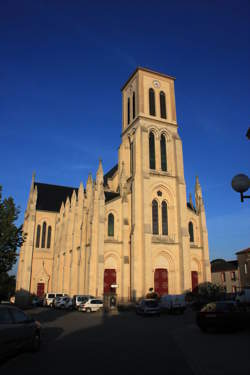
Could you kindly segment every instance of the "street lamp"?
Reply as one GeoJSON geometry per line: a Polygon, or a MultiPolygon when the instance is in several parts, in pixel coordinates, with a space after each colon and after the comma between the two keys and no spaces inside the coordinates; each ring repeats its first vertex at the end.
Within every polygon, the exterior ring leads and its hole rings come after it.
{"type": "Polygon", "coordinates": [[[250,195],[243,195],[243,193],[247,191],[250,187],[250,181],[249,177],[243,174],[239,174],[235,176],[234,176],[231,184],[233,189],[241,194],[241,202],[243,202],[245,198],[250,198],[250,195]]]}

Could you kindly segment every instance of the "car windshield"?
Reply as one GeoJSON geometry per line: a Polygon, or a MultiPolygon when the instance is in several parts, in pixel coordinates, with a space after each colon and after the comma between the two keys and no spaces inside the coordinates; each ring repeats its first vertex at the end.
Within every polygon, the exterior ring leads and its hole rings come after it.
{"type": "Polygon", "coordinates": [[[156,301],[145,301],[145,305],[148,307],[157,307],[158,306],[158,302],[156,301]]]}
{"type": "Polygon", "coordinates": [[[48,298],[54,298],[55,296],[55,294],[48,294],[48,298]]]}

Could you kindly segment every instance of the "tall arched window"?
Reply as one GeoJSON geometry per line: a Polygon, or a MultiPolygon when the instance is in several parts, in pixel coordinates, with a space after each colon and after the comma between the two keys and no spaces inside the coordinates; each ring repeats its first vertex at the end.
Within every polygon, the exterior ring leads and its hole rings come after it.
{"type": "Polygon", "coordinates": [[[166,146],[166,138],[162,133],[160,141],[161,155],[161,167],[162,171],[167,171],[167,163],[166,146]]]}
{"type": "Polygon", "coordinates": [[[153,132],[150,132],[149,137],[149,163],[150,169],[155,169],[155,140],[153,132]]]}
{"type": "Polygon", "coordinates": [[[41,247],[44,248],[45,248],[46,233],[46,222],[43,222],[42,229],[42,242],[41,247]]]}
{"type": "Polygon", "coordinates": [[[108,236],[112,236],[113,238],[114,234],[114,216],[111,212],[108,216],[108,236]]]}
{"type": "Polygon", "coordinates": [[[39,248],[40,244],[40,238],[41,226],[39,225],[37,226],[36,241],[36,248],[39,248]]]}
{"type": "Polygon", "coordinates": [[[189,230],[190,242],[194,242],[194,236],[193,223],[191,222],[189,222],[188,229],[189,230]]]}
{"type": "Polygon", "coordinates": [[[51,226],[48,226],[47,242],[47,248],[50,248],[51,242],[51,226]]]}
{"type": "Polygon", "coordinates": [[[161,118],[167,119],[166,118],[166,101],[165,94],[162,90],[160,93],[160,108],[161,118]]]}
{"type": "Polygon", "coordinates": [[[155,93],[153,89],[151,87],[149,90],[149,111],[150,115],[155,116],[155,93]]]}
{"type": "Polygon", "coordinates": [[[133,101],[133,119],[134,119],[136,114],[135,101],[135,92],[133,92],[133,99],[132,97],[133,101]]]}
{"type": "Polygon", "coordinates": [[[158,220],[158,202],[155,200],[153,200],[152,203],[152,230],[153,234],[157,234],[159,233],[158,220]]]}
{"type": "Polygon", "coordinates": [[[130,121],[130,98],[128,98],[127,105],[127,122],[129,125],[130,121]]]}
{"type": "Polygon", "coordinates": [[[164,235],[168,235],[168,217],[167,204],[164,200],[162,203],[162,234],[164,235]]]}
{"type": "Polygon", "coordinates": [[[130,173],[132,176],[133,172],[134,156],[133,143],[134,142],[131,142],[130,145],[130,173]]]}

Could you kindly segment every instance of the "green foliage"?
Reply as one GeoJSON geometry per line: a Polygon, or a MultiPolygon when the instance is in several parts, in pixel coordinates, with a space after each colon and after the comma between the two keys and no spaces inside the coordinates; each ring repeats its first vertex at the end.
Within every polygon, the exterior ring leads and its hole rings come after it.
{"type": "Polygon", "coordinates": [[[14,275],[11,276],[6,273],[2,273],[1,275],[0,273],[0,301],[3,300],[9,300],[9,298],[15,294],[15,289],[16,279],[14,275]]]}
{"type": "Polygon", "coordinates": [[[15,263],[18,255],[17,252],[17,248],[21,246],[24,241],[24,238],[22,230],[22,226],[18,227],[15,225],[15,221],[16,221],[20,212],[20,208],[16,207],[14,201],[12,197],[6,198],[2,200],[2,188],[0,185],[0,275],[7,274],[15,263]]]}

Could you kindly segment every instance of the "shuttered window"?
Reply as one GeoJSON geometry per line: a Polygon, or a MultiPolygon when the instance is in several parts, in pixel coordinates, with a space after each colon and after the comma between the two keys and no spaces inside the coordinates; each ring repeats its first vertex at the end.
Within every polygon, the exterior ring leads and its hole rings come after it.
{"type": "Polygon", "coordinates": [[[162,234],[164,235],[168,235],[168,217],[167,204],[164,200],[162,203],[162,234]]]}
{"type": "Polygon", "coordinates": [[[156,112],[155,114],[155,93],[153,89],[151,87],[149,90],[149,111],[150,115],[155,116],[156,112]]]}
{"type": "Polygon", "coordinates": [[[150,132],[149,137],[149,163],[150,169],[155,169],[155,138],[153,132],[150,132]]]}
{"type": "Polygon", "coordinates": [[[167,171],[167,162],[166,145],[166,139],[164,135],[162,133],[160,141],[161,157],[161,167],[162,171],[167,171]]]}
{"type": "Polygon", "coordinates": [[[153,234],[157,234],[159,233],[158,222],[158,202],[155,200],[153,200],[152,205],[152,228],[153,234]]]}

